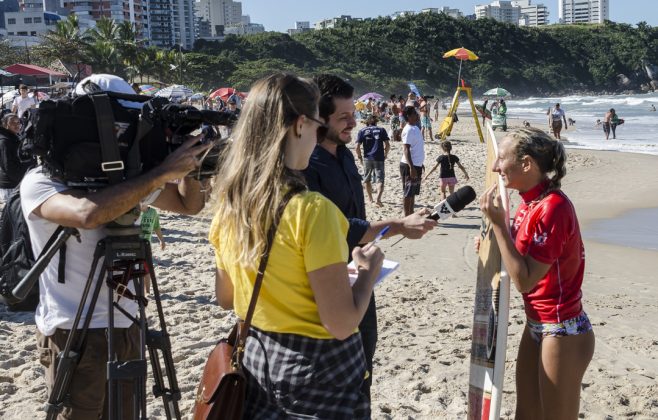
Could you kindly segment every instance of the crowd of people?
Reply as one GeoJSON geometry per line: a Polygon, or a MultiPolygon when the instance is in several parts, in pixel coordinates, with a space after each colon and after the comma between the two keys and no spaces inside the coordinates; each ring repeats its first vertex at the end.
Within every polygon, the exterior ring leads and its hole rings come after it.
{"type": "MultiPolygon", "coordinates": [[[[353,86],[339,77],[325,73],[310,80],[279,72],[256,81],[243,104],[229,98],[225,104],[205,103],[240,114],[224,159],[232,164],[220,165],[212,187],[213,219],[208,235],[215,252],[216,277],[215,292],[219,306],[245,319],[262,253],[271,238],[269,258],[244,354],[247,388],[244,418],[371,418],[370,395],[378,336],[377,311],[373,287],[385,259],[382,250],[372,242],[380,234],[418,239],[437,226],[426,208],[414,208],[421,184],[439,170],[438,192],[444,200],[457,185],[456,165],[468,182],[469,176],[449,141],[443,141],[434,166],[424,175],[426,159],[425,143],[432,140],[432,111],[436,120],[441,103],[409,93],[406,98],[391,94],[390,102],[365,104],[366,124],[356,135],[354,155],[350,146],[358,118],[353,86]],[[400,163],[403,216],[372,222],[366,214],[365,197],[380,207],[391,140],[399,140],[403,148],[400,163]],[[353,260],[357,269],[357,281],[350,287],[347,264],[353,260]],[[391,134],[377,123],[390,122],[391,134]],[[273,238],[267,231],[277,222],[273,238]]],[[[494,170],[501,175],[507,187],[518,190],[524,200],[509,231],[493,188],[480,198],[481,211],[492,221],[503,260],[525,302],[527,321],[517,361],[517,417],[577,418],[581,380],[594,351],[594,335],[580,300],[584,261],[584,250],[573,205],[560,189],[566,161],[563,146],[538,129],[521,129],[505,135],[494,170]]],[[[12,158],[21,122],[18,113],[3,117],[0,132],[0,190],[4,196],[18,186],[35,254],[39,254],[58,225],[78,228],[81,241],[69,241],[64,283],[59,283],[59,259],[52,260],[40,279],[40,302],[36,312],[37,339],[49,391],[53,386],[59,353],[66,343],[91,263],[96,243],[103,238],[105,224],[134,208],[142,209],[142,236],[149,241],[154,232],[165,247],[155,207],[180,214],[197,214],[206,206],[209,183],[187,176],[200,165],[200,157],[211,146],[192,136],[155,168],[115,185],[93,191],[76,189],[49,176],[39,165],[27,171],[12,158]]],[[[130,360],[138,357],[139,330],[129,315],[137,311],[134,302],[122,302],[123,312],[109,307],[104,289],[93,313],[83,355],[76,370],[61,418],[98,418],[105,406],[108,315],[114,315],[115,359],[130,360]]],[[[557,104],[551,115],[553,133],[558,138],[564,113],[557,104]]],[[[121,418],[132,418],[132,391],[126,390],[121,418]]],[[[18,112],[32,106],[21,98],[16,104],[18,112]]]]}

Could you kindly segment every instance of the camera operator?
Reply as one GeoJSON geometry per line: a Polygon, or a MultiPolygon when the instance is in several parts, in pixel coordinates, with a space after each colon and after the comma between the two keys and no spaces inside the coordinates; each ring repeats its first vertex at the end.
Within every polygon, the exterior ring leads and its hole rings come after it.
{"type": "MultiPolygon", "coordinates": [[[[67,242],[63,284],[58,281],[59,254],[55,255],[39,279],[40,299],[35,316],[40,361],[45,368],[46,382],[49,393],[53,385],[57,366],[56,356],[65,345],[90,271],[96,244],[106,236],[104,226],[144,202],[162,209],[182,214],[197,214],[205,205],[204,187],[201,182],[186,176],[199,165],[198,156],[207,150],[210,145],[199,145],[199,136],[187,140],[158,166],[148,172],[96,191],[73,189],[56,179],[49,178],[41,166],[28,171],[20,186],[22,207],[29,230],[34,254],[39,255],[47,240],[59,225],[78,228],[80,235],[80,242],[71,237],[67,242]]],[[[118,310],[114,310],[114,330],[108,331],[109,304],[107,287],[102,287],[89,327],[80,359],[71,381],[70,394],[58,418],[100,418],[104,412],[106,389],[107,338],[111,332],[114,338],[114,357],[120,361],[140,358],[139,327],[118,310]]],[[[132,401],[134,393],[130,383],[126,383],[121,392],[123,412],[119,418],[132,419],[132,401]]],[[[137,304],[124,298],[118,302],[130,314],[136,314],[137,304]]],[[[92,278],[99,278],[100,262],[92,278]]]]}

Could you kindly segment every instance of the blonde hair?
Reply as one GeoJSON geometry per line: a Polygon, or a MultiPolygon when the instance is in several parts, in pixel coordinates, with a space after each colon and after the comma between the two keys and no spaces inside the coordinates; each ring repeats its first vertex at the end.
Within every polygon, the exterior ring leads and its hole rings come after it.
{"type": "Polygon", "coordinates": [[[314,82],[291,74],[277,73],[259,80],[252,87],[234,132],[234,138],[219,166],[214,193],[216,204],[216,215],[219,219],[222,227],[233,241],[227,246],[234,247],[238,259],[237,263],[251,268],[257,265],[264,248],[268,229],[287,189],[305,187],[305,182],[300,173],[287,169],[284,164],[284,153],[287,134],[300,115],[316,116],[320,93],[314,82]]]}
{"type": "Polygon", "coordinates": [[[555,140],[543,131],[536,128],[520,128],[507,135],[518,143],[514,146],[514,151],[517,161],[521,161],[525,155],[533,158],[538,165],[542,173],[546,175],[552,174],[549,185],[549,190],[555,190],[561,188],[561,180],[566,174],[566,162],[567,156],[563,145],[559,141],[555,140]]]}

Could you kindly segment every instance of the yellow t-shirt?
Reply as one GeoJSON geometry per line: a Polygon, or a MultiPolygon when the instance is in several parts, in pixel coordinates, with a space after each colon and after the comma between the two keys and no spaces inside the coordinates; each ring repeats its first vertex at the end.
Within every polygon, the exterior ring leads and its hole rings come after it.
{"type": "MultiPolygon", "coordinates": [[[[319,193],[307,191],[294,196],[287,205],[277,230],[251,325],[265,331],[296,334],[321,339],[334,338],[321,323],[313,292],[310,286],[307,273],[336,263],[347,263],[348,246],[346,241],[348,222],[337,207],[319,193]]],[[[236,264],[235,251],[228,245],[234,242],[222,227],[220,221],[215,216],[210,229],[209,238],[215,249],[217,267],[228,274],[234,286],[234,306],[236,314],[242,319],[246,316],[256,278],[256,269],[248,269],[236,264]]],[[[335,279],[346,283],[348,279],[335,279]]]]}

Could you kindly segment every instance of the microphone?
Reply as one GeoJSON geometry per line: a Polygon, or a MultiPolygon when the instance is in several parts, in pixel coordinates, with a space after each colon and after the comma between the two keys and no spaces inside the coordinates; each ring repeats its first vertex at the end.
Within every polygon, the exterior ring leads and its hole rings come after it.
{"type": "MultiPolygon", "coordinates": [[[[435,220],[445,219],[462,210],[469,204],[476,199],[476,192],[472,187],[467,185],[459,189],[452,194],[445,200],[436,205],[433,211],[428,218],[435,220]]],[[[390,246],[394,246],[406,237],[403,236],[390,246]]]]}
{"type": "Polygon", "coordinates": [[[462,210],[469,204],[476,199],[476,191],[469,185],[462,187],[449,196],[447,199],[442,201],[434,207],[434,210],[428,218],[435,220],[440,220],[448,218],[462,210]]]}

